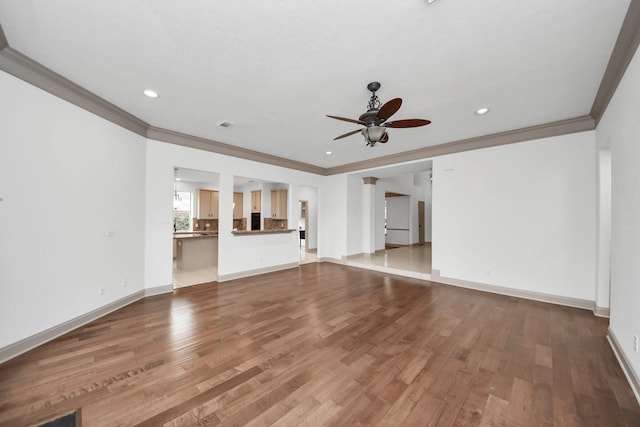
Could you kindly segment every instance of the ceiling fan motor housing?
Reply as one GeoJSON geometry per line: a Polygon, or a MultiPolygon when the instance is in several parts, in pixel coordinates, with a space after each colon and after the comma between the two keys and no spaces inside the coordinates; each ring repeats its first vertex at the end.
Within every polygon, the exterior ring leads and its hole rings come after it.
{"type": "Polygon", "coordinates": [[[378,118],[377,114],[379,110],[379,109],[375,108],[374,109],[370,109],[359,117],[359,120],[363,122],[368,126],[376,126],[378,125],[383,121],[378,118]]]}

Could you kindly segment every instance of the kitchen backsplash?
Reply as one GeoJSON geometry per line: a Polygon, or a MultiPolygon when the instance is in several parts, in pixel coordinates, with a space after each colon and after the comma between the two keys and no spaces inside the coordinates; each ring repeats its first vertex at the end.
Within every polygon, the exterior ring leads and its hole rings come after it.
{"type": "Polygon", "coordinates": [[[201,219],[193,218],[193,231],[213,231],[218,232],[218,219],[201,219]]]}

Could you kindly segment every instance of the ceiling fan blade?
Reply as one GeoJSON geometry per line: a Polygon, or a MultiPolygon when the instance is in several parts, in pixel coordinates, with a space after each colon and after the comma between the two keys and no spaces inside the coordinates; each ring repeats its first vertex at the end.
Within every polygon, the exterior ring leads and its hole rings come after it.
{"type": "Polygon", "coordinates": [[[420,119],[406,119],[402,120],[398,120],[391,122],[386,123],[382,126],[393,128],[407,128],[423,126],[430,124],[431,122],[430,120],[420,119]]]}
{"type": "Polygon", "coordinates": [[[389,137],[388,133],[385,132],[379,142],[382,143],[387,143],[389,141],[389,137]]]}
{"type": "Polygon", "coordinates": [[[333,139],[336,140],[358,133],[362,131],[362,129],[357,129],[357,130],[346,133],[335,138],[333,139]]]}
{"type": "Polygon", "coordinates": [[[394,98],[384,104],[379,110],[376,116],[383,121],[385,121],[398,111],[402,104],[402,98],[394,98]]]}
{"type": "Polygon", "coordinates": [[[366,125],[368,124],[360,120],[347,118],[337,116],[327,115],[327,117],[343,121],[359,124],[367,126],[366,125]]]}

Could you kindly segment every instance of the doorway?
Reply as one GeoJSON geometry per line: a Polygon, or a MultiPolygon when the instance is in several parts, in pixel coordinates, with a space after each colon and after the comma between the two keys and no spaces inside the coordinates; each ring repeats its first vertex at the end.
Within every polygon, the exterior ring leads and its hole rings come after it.
{"type": "Polygon", "coordinates": [[[173,197],[174,220],[172,225],[173,237],[172,283],[174,289],[218,280],[218,204],[219,174],[212,172],[191,169],[174,166],[173,197]]]}
{"type": "Polygon", "coordinates": [[[299,200],[299,217],[298,222],[299,240],[300,246],[304,251],[308,251],[308,240],[306,237],[306,233],[308,229],[308,200],[299,200]]]}
{"type": "Polygon", "coordinates": [[[317,254],[315,245],[316,239],[314,234],[316,229],[315,219],[316,217],[314,212],[312,212],[312,205],[310,201],[306,199],[298,201],[298,217],[297,221],[298,231],[299,257],[299,263],[302,264],[317,262],[317,254]]]}

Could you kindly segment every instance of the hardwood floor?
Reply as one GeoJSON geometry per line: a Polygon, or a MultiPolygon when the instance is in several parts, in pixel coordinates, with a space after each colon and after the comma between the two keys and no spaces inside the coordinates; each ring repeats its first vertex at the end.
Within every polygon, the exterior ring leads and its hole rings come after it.
{"type": "Polygon", "coordinates": [[[586,311],[468,290],[329,263],[316,264],[220,284],[206,284],[139,301],[0,366],[0,426],[37,425],[81,408],[83,426],[283,425],[498,426],[640,426],[640,409],[606,341],[607,321],[586,311]]]}

